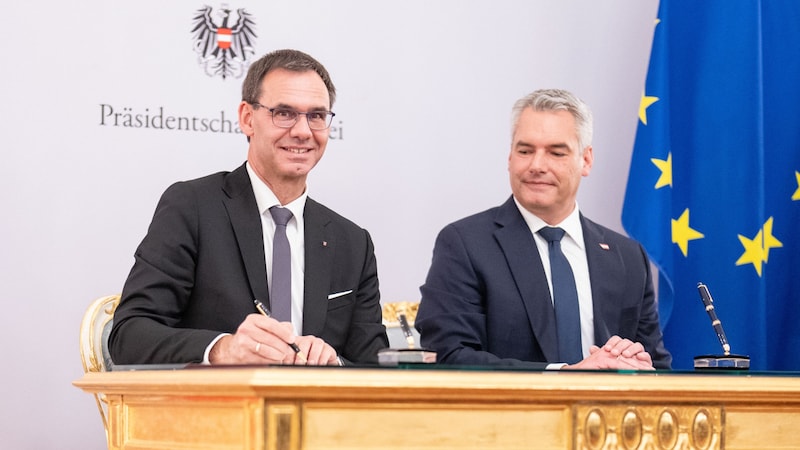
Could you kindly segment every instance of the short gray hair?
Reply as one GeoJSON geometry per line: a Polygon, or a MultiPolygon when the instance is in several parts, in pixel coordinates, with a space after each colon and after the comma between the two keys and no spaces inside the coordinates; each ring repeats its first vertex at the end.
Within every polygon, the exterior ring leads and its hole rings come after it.
{"type": "Polygon", "coordinates": [[[512,109],[512,139],[517,127],[520,116],[523,110],[529,107],[536,111],[567,111],[574,117],[580,153],[582,154],[585,148],[592,144],[593,126],[593,117],[591,111],[586,103],[568,91],[559,89],[540,89],[516,101],[512,109]]]}

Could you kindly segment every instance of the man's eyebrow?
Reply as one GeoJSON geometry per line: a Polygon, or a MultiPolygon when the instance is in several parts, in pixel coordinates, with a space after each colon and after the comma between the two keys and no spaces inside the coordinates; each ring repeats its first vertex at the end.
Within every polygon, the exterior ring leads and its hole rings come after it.
{"type": "MultiPolygon", "coordinates": [[[[568,144],[564,142],[558,143],[546,145],[546,148],[551,149],[562,149],[571,150],[568,144]]],[[[517,140],[514,145],[516,147],[524,147],[533,148],[536,146],[530,143],[523,140],[517,140]]]]}
{"type": "MultiPolygon", "coordinates": [[[[294,111],[299,111],[298,109],[291,105],[290,105],[283,103],[278,103],[277,105],[272,108],[286,109],[294,111]]],[[[326,107],[322,106],[316,106],[308,109],[307,112],[327,112],[330,110],[326,107]]]]}

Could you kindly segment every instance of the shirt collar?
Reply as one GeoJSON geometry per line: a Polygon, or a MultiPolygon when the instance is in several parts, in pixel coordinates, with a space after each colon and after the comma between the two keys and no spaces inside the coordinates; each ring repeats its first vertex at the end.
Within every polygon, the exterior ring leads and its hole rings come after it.
{"type": "Polygon", "coordinates": [[[290,210],[295,218],[299,221],[304,217],[304,208],[306,203],[308,188],[296,199],[285,205],[281,205],[274,193],[271,190],[258,176],[252,168],[248,161],[246,167],[255,197],[259,213],[262,215],[268,212],[272,206],[281,206],[290,210]]]}
{"type": "Polygon", "coordinates": [[[585,249],[582,228],[580,221],[580,211],[577,202],[572,212],[560,224],[550,225],[543,220],[526,209],[525,209],[514,196],[514,201],[524,220],[534,235],[541,229],[548,226],[557,227],[564,229],[566,233],[581,249],[585,249]]]}

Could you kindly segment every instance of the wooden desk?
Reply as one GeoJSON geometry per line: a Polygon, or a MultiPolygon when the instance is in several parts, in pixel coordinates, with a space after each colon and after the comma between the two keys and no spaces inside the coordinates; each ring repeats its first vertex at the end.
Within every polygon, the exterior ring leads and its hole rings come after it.
{"type": "Polygon", "coordinates": [[[109,401],[109,436],[111,449],[268,449],[272,450],[353,449],[568,449],[572,448],[663,449],[674,448],[779,449],[800,448],[800,377],[729,374],[528,372],[401,369],[316,368],[267,367],[90,373],[73,383],[88,393],[105,392],[109,401]]]}

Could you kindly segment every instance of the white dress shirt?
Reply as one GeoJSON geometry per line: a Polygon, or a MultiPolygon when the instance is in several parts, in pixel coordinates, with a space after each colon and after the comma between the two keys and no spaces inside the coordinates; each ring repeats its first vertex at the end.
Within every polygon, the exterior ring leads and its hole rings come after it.
{"type": "Polygon", "coordinates": [[[290,210],[293,216],[287,224],[286,232],[291,251],[291,308],[292,322],[296,336],[302,334],[304,295],[304,209],[307,197],[307,189],[300,197],[285,205],[281,205],[275,195],[253,170],[248,162],[246,166],[253,189],[261,220],[263,235],[268,285],[271,293],[272,279],[272,255],[275,223],[270,212],[271,206],[281,206],[290,210]]]}
{"type": "MultiPolygon", "coordinates": [[[[261,220],[266,267],[267,271],[266,275],[268,286],[271,290],[272,251],[275,227],[275,223],[269,210],[273,206],[283,206],[292,211],[293,216],[287,224],[286,232],[291,252],[291,270],[292,278],[291,282],[292,322],[296,336],[302,334],[304,294],[304,209],[307,196],[307,190],[297,199],[286,205],[280,205],[278,199],[265,183],[257,176],[251,167],[248,161],[246,167],[256,201],[261,220]]],[[[213,340],[206,348],[204,353],[203,364],[210,364],[209,355],[212,348],[221,338],[230,333],[222,333],[213,340]]]]}
{"type": "Polygon", "coordinates": [[[594,343],[593,302],[589,272],[579,211],[577,202],[573,211],[565,220],[558,224],[550,225],[527,210],[514,198],[516,204],[532,233],[544,267],[552,300],[553,291],[549,255],[549,246],[547,240],[537,232],[542,228],[548,226],[559,227],[565,230],[565,234],[561,241],[561,248],[571,266],[575,280],[579,303],[581,333],[582,353],[584,358],[589,357],[589,349],[594,343]]]}

